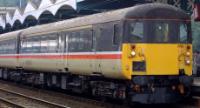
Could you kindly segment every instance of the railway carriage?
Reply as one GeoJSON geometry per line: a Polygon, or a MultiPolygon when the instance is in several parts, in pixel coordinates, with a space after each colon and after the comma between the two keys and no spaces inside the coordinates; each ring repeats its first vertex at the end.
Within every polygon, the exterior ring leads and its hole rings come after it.
{"type": "Polygon", "coordinates": [[[117,99],[128,100],[131,102],[150,103],[166,103],[175,102],[189,94],[192,81],[191,75],[192,73],[192,53],[190,16],[181,10],[171,6],[157,3],[155,4],[145,4],[123,9],[66,20],[49,24],[41,25],[14,32],[3,34],[0,37],[0,77],[4,79],[18,80],[29,83],[45,85],[51,87],[56,87],[81,93],[86,92],[95,96],[106,97],[117,99]]]}

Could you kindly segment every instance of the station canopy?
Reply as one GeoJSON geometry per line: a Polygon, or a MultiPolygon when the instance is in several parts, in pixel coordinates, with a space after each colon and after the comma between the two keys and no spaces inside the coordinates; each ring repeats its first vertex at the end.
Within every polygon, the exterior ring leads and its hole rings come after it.
{"type": "MultiPolygon", "coordinates": [[[[56,12],[60,12],[61,9],[66,11],[71,11],[71,10],[75,11],[77,6],[76,5],[76,0],[41,0],[41,2],[37,3],[33,2],[30,0],[29,1],[24,9],[20,8],[18,8],[13,12],[9,12],[6,14],[6,18],[4,20],[3,16],[0,16],[0,26],[4,29],[6,29],[6,25],[10,25],[12,27],[16,25],[17,24],[26,25],[31,23],[37,20],[37,22],[45,19],[44,16],[54,16],[59,13],[56,12]],[[39,19],[42,18],[44,19],[39,19]],[[42,16],[44,17],[41,17],[42,16]]],[[[52,19],[47,19],[50,17],[46,17],[46,20],[50,20],[52,19]]]]}
{"type": "Polygon", "coordinates": [[[186,0],[187,2],[184,0],[135,0],[36,0],[29,0],[25,8],[18,8],[13,12],[9,12],[4,16],[0,16],[0,33],[2,28],[8,32],[8,31],[12,31],[40,24],[43,24],[57,21],[72,18],[91,14],[103,12],[117,9],[122,8],[129,7],[140,4],[155,2],[161,2],[170,4],[181,8],[186,10],[191,8],[191,0],[186,0]]]}

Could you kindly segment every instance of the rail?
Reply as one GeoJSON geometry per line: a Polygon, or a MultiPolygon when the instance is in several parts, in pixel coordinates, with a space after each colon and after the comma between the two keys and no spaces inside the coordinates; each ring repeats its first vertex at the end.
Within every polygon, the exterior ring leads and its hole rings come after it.
{"type": "MultiPolygon", "coordinates": [[[[45,100],[29,96],[23,94],[8,90],[6,90],[2,88],[0,88],[0,92],[2,93],[3,92],[7,94],[10,94],[16,97],[13,98],[19,97],[18,98],[22,97],[27,99],[28,100],[32,100],[30,102],[36,101],[40,103],[45,104],[49,106],[52,106],[54,108],[71,108],[63,105],[56,104],[58,103],[49,102],[45,100]]],[[[21,105],[16,102],[11,101],[13,100],[6,99],[6,97],[2,98],[4,97],[0,97],[0,100],[9,104],[16,106],[18,108],[26,108],[26,106],[25,105],[21,105]]]]}

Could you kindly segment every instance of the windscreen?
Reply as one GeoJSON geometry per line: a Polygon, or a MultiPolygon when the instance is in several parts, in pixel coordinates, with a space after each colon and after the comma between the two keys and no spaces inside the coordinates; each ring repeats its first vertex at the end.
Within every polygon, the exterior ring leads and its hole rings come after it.
{"type": "Polygon", "coordinates": [[[169,20],[168,20],[127,20],[125,23],[125,40],[126,42],[135,43],[191,43],[191,32],[190,21],[169,20]]]}

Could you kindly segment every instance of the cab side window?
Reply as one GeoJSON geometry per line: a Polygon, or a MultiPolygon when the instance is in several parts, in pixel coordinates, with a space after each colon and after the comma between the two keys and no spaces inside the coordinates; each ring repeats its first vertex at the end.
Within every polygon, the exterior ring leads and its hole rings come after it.
{"type": "Polygon", "coordinates": [[[142,42],[144,39],[144,24],[142,22],[128,21],[127,27],[128,31],[128,34],[127,34],[129,38],[129,41],[134,42],[142,42]]]}
{"type": "Polygon", "coordinates": [[[119,45],[121,37],[122,37],[122,32],[121,25],[119,24],[114,24],[113,28],[114,28],[113,41],[113,45],[119,45]]]}

